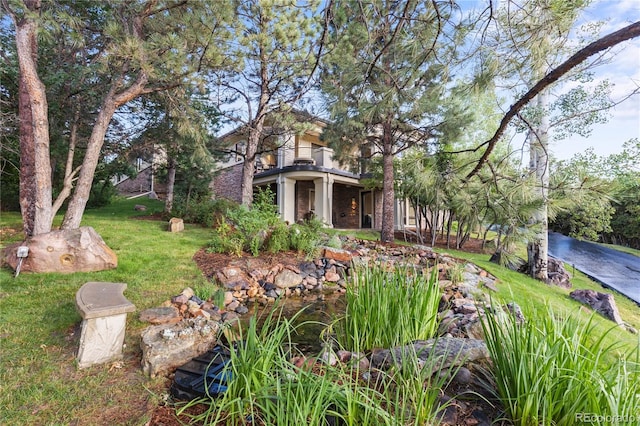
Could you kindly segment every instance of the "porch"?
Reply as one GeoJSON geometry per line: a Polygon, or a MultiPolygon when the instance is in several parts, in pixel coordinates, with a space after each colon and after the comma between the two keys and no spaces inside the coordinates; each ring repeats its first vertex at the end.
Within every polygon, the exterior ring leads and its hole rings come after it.
{"type": "Polygon", "coordinates": [[[283,220],[292,223],[315,217],[321,220],[326,226],[344,229],[375,228],[381,225],[381,209],[382,197],[380,192],[366,189],[354,178],[323,172],[300,171],[261,177],[254,180],[254,187],[269,187],[275,194],[275,203],[283,220]]]}

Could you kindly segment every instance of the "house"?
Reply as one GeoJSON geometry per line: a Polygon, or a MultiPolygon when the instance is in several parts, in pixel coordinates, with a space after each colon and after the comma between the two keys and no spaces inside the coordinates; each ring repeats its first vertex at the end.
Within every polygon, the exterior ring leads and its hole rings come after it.
{"type": "MultiPolygon", "coordinates": [[[[380,228],[382,221],[382,191],[365,188],[363,181],[366,176],[360,161],[357,169],[340,163],[333,158],[333,151],[320,137],[328,122],[304,112],[294,111],[296,120],[304,124],[301,130],[270,131],[263,141],[256,163],[253,187],[269,187],[276,195],[276,201],[281,217],[290,223],[298,222],[313,215],[321,220],[329,227],[350,229],[365,228],[380,228]]],[[[241,201],[241,184],[243,158],[240,154],[246,141],[246,132],[236,129],[219,138],[229,150],[226,159],[218,164],[220,171],[210,186],[215,196],[241,201]]],[[[396,228],[400,229],[409,224],[408,203],[403,200],[396,202],[396,228]]],[[[354,152],[358,157],[360,152],[354,152]]]]}
{"type": "Polygon", "coordinates": [[[166,191],[166,183],[160,179],[159,180],[156,172],[158,168],[166,166],[166,155],[163,149],[158,146],[154,146],[150,152],[146,152],[136,157],[132,166],[136,172],[135,176],[123,175],[119,174],[111,178],[111,182],[117,190],[119,194],[128,198],[135,198],[144,196],[148,196],[152,198],[164,198],[166,191]]]}

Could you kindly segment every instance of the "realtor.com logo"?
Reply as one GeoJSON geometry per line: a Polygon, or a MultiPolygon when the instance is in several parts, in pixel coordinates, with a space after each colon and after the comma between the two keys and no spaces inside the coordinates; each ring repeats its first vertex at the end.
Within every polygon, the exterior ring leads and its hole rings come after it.
{"type": "Polygon", "coordinates": [[[633,415],[602,415],[590,413],[575,413],[575,422],[586,423],[609,424],[620,424],[622,425],[633,424],[636,422],[640,422],[640,418],[633,415]]]}

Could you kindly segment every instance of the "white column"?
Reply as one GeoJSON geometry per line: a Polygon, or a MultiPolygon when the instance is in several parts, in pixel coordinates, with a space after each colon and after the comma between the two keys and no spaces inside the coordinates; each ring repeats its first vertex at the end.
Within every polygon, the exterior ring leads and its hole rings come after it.
{"type": "Polygon", "coordinates": [[[277,179],[277,203],[279,212],[282,219],[290,223],[290,224],[295,222],[295,180],[279,175],[277,179]]]}
{"type": "Polygon", "coordinates": [[[332,228],[332,190],[333,180],[327,175],[322,176],[324,177],[314,179],[315,195],[315,215],[328,226],[332,228]]]}
{"type": "Polygon", "coordinates": [[[328,174],[326,199],[325,200],[327,204],[327,226],[333,227],[332,219],[333,205],[333,188],[334,180],[333,176],[328,174]]]}

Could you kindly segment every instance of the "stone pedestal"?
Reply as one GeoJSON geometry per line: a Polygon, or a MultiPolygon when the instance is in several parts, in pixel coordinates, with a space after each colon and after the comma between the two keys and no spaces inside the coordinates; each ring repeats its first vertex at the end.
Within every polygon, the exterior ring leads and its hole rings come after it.
{"type": "Polygon", "coordinates": [[[80,342],[77,357],[79,368],[85,368],[94,365],[108,362],[122,358],[122,348],[125,336],[126,320],[127,313],[135,311],[135,307],[122,295],[127,286],[123,283],[95,282],[87,282],[76,292],[76,306],[82,318],[80,342]]]}

